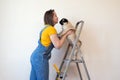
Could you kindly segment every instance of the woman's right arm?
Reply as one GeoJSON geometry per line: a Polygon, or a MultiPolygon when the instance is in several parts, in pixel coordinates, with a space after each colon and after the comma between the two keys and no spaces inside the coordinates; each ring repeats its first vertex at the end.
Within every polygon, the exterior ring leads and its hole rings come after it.
{"type": "Polygon", "coordinates": [[[67,36],[73,32],[74,31],[70,30],[68,32],[61,37],[61,39],[58,38],[57,34],[54,34],[50,36],[50,38],[55,48],[59,49],[60,48],[61,48],[64,43],[67,36]]]}

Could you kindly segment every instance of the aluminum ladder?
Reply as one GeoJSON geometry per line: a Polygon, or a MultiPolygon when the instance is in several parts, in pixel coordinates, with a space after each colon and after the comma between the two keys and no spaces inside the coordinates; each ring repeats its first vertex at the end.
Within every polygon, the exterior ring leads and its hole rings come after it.
{"type": "Polygon", "coordinates": [[[77,69],[79,74],[80,80],[83,80],[82,73],[81,74],[79,63],[83,64],[83,66],[85,73],[87,77],[87,80],[90,80],[90,77],[87,69],[86,64],[81,51],[80,49],[81,45],[78,47],[76,46],[78,41],[82,44],[82,43],[79,39],[81,31],[83,27],[84,21],[80,20],[82,21],[79,21],[77,22],[75,27],[76,27],[77,30],[78,28],[78,34],[75,40],[75,42],[72,46],[69,42],[68,45],[68,46],[64,56],[61,64],[59,70],[57,68],[57,75],[55,79],[56,80],[65,80],[68,70],[69,67],[71,62],[72,62],[76,63],[77,69]],[[64,71],[61,71],[63,67],[64,64],[66,64],[65,69],[64,67],[64,71]],[[68,59],[66,59],[66,58],[68,54],[69,51],[70,53],[68,57],[68,59]],[[80,58],[79,60],[78,58],[78,53],[80,58]],[[77,51],[75,54],[75,50],[77,49],[77,51]],[[70,46],[72,48],[70,51],[70,46]],[[74,60],[73,58],[74,56],[74,60]]]}

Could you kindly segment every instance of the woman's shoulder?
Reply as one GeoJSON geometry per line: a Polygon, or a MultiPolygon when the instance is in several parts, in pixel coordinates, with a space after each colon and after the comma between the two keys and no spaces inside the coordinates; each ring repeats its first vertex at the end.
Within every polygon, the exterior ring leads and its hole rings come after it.
{"type": "Polygon", "coordinates": [[[53,27],[55,26],[50,26],[52,25],[48,26],[47,27],[45,30],[46,33],[50,35],[53,34],[57,34],[57,32],[55,28],[53,27]]]}
{"type": "Polygon", "coordinates": [[[51,30],[55,30],[54,26],[48,25],[46,28],[46,30],[51,31],[51,30]]]}

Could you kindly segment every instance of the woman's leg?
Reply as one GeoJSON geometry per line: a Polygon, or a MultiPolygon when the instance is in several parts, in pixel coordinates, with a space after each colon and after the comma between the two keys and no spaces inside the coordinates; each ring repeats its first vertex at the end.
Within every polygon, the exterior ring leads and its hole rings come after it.
{"type": "Polygon", "coordinates": [[[41,64],[39,65],[40,66],[36,68],[36,70],[37,80],[49,80],[49,67],[48,60],[43,60],[41,64]]]}
{"type": "Polygon", "coordinates": [[[35,70],[33,66],[30,67],[32,67],[31,70],[30,76],[30,80],[37,80],[37,78],[35,70]]]}

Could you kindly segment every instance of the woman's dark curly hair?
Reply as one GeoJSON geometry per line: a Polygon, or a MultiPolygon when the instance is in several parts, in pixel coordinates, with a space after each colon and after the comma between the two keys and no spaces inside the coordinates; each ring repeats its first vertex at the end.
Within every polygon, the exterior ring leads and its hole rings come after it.
{"type": "Polygon", "coordinates": [[[46,24],[54,26],[53,18],[54,12],[53,14],[54,10],[55,9],[51,9],[47,11],[46,11],[44,15],[44,22],[45,26],[46,24]]]}

